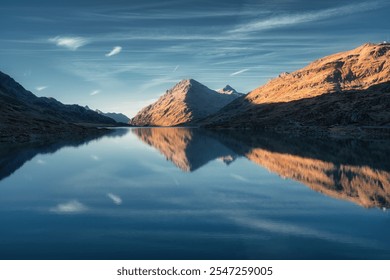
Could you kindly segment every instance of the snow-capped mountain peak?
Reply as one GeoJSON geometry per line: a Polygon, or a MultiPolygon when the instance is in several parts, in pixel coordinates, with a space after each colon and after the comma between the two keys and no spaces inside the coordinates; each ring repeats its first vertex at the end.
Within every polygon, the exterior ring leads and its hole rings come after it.
{"type": "Polygon", "coordinates": [[[237,95],[243,95],[243,94],[238,92],[233,88],[229,85],[226,85],[224,88],[220,89],[217,90],[217,92],[222,94],[237,95]]]}

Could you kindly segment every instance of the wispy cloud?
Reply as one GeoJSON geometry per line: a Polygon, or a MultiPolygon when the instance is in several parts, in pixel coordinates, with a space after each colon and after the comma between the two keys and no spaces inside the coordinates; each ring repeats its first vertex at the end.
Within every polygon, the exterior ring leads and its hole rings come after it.
{"type": "Polygon", "coordinates": [[[41,86],[34,88],[38,91],[42,91],[46,89],[47,88],[49,87],[47,86],[41,86]]]}
{"type": "Polygon", "coordinates": [[[89,43],[89,40],[85,38],[81,37],[69,37],[57,36],[49,39],[49,42],[55,43],[57,46],[66,48],[74,51],[83,46],[89,43]]]}
{"type": "Polygon", "coordinates": [[[239,181],[244,182],[250,182],[249,180],[242,176],[237,174],[230,174],[231,177],[239,181]]]}
{"type": "Polygon", "coordinates": [[[240,25],[233,29],[228,32],[231,33],[243,33],[259,31],[266,30],[305,23],[317,21],[335,17],[343,16],[356,13],[363,12],[370,10],[378,9],[382,5],[378,2],[363,2],[361,3],[347,5],[339,7],[297,14],[293,14],[281,15],[249,22],[245,24],[240,25]]]}
{"type": "Polygon", "coordinates": [[[61,214],[65,214],[80,213],[86,211],[88,208],[83,204],[76,200],[73,200],[68,202],[60,204],[59,204],[53,208],[49,209],[53,212],[59,213],[61,214]]]}
{"type": "Polygon", "coordinates": [[[105,55],[106,57],[110,57],[118,54],[122,51],[122,47],[121,46],[117,46],[113,48],[110,52],[105,55]]]}
{"type": "Polygon", "coordinates": [[[235,18],[241,16],[245,17],[252,16],[257,16],[265,12],[258,9],[243,9],[237,10],[230,7],[223,7],[219,5],[217,10],[210,7],[207,9],[187,9],[178,11],[175,7],[182,2],[180,1],[162,1],[158,4],[153,4],[154,7],[137,7],[133,5],[127,8],[122,6],[120,10],[113,10],[112,7],[108,8],[100,8],[90,9],[87,11],[80,11],[77,15],[77,19],[85,21],[104,21],[127,22],[130,20],[173,20],[204,19],[211,18],[215,19],[226,18],[235,18]]]}
{"type": "Polygon", "coordinates": [[[167,76],[163,77],[160,77],[152,79],[140,87],[140,91],[142,92],[148,90],[157,86],[159,86],[167,84],[171,85],[176,83],[179,82],[179,79],[175,79],[167,76]]]}
{"type": "Polygon", "coordinates": [[[108,193],[107,196],[112,200],[114,204],[119,205],[121,205],[123,201],[122,200],[119,196],[111,193],[108,193]]]}
{"type": "Polygon", "coordinates": [[[239,224],[258,230],[266,231],[271,232],[276,234],[280,234],[292,236],[301,236],[319,239],[336,242],[351,244],[358,244],[369,247],[378,246],[378,244],[372,240],[349,236],[342,234],[325,231],[303,226],[285,222],[280,222],[271,220],[263,219],[255,219],[242,216],[244,217],[234,217],[233,219],[239,224]]]}
{"type": "Polygon", "coordinates": [[[91,92],[90,95],[93,96],[98,94],[101,92],[99,90],[95,90],[91,92]]]}
{"type": "Polygon", "coordinates": [[[235,76],[248,71],[250,69],[244,69],[240,70],[236,72],[230,74],[230,76],[235,76]]]}

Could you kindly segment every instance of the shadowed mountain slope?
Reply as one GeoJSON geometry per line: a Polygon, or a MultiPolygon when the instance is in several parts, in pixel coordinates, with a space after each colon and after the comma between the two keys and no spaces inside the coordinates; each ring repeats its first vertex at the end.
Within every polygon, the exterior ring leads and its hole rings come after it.
{"type": "Polygon", "coordinates": [[[291,125],[324,127],[345,125],[358,126],[386,126],[390,124],[388,109],[390,105],[389,97],[390,67],[390,44],[366,44],[353,50],[336,54],[317,60],[300,70],[290,73],[284,73],[269,82],[246,95],[235,100],[210,117],[202,120],[202,124],[214,127],[264,127],[271,128],[277,125],[285,128],[291,125]]]}
{"type": "Polygon", "coordinates": [[[78,105],[65,105],[58,101],[52,98],[38,97],[26,90],[19,84],[9,76],[0,72],[0,142],[22,142],[35,141],[40,138],[51,137],[56,137],[59,139],[70,136],[70,134],[85,134],[91,132],[95,129],[77,125],[78,124],[88,124],[93,126],[102,125],[116,125],[115,121],[78,105]]]}

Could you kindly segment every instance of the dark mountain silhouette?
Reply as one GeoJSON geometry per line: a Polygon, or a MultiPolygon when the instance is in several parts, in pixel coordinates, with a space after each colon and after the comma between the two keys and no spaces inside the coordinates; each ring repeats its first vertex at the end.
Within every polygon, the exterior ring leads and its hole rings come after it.
{"type": "Polygon", "coordinates": [[[77,105],[65,105],[53,98],[39,97],[28,91],[8,75],[0,72],[0,142],[21,142],[36,141],[42,138],[46,138],[52,136],[60,139],[71,135],[69,134],[78,134],[83,135],[97,130],[87,126],[114,125],[117,123],[110,118],[100,115],[81,106],[77,105]]]}

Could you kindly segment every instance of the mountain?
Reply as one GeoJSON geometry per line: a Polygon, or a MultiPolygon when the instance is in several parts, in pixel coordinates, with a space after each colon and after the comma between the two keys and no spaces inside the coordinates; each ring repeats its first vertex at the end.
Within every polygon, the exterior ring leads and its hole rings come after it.
{"type": "Polygon", "coordinates": [[[210,117],[205,119],[202,123],[213,127],[252,127],[275,128],[279,127],[295,129],[302,127],[361,126],[380,126],[385,127],[390,125],[390,44],[386,43],[378,44],[369,43],[352,50],[331,55],[317,60],[305,67],[292,73],[284,73],[266,84],[235,100],[210,117]]]}
{"type": "Polygon", "coordinates": [[[109,112],[107,113],[103,113],[103,115],[110,118],[114,120],[118,123],[128,124],[130,120],[127,116],[121,113],[113,113],[109,112]]]}
{"type": "Polygon", "coordinates": [[[241,95],[229,86],[225,91],[218,92],[211,89],[192,79],[183,80],[168,91],[154,103],[144,108],[131,120],[130,124],[138,126],[173,126],[181,124],[185,124],[205,117],[217,111],[241,95]]]}
{"type": "Polygon", "coordinates": [[[243,93],[239,93],[233,88],[229,85],[226,85],[224,88],[220,89],[217,90],[218,93],[223,94],[227,94],[239,96],[245,95],[243,93]]]}
{"type": "Polygon", "coordinates": [[[53,137],[60,138],[78,134],[82,135],[90,133],[103,133],[94,129],[85,126],[114,125],[117,123],[111,119],[84,108],[78,105],[65,105],[53,98],[39,97],[28,91],[8,75],[0,72],[0,142],[26,142],[35,141],[47,137],[53,137]]]}
{"type": "MultiPolygon", "coordinates": [[[[121,113],[110,113],[112,112],[105,113],[100,110],[96,109],[95,112],[99,114],[110,118],[117,122],[117,123],[128,124],[130,120],[127,116],[121,113]]],[[[91,110],[88,106],[85,106],[86,109],[91,110]]]]}
{"type": "Polygon", "coordinates": [[[112,119],[118,123],[128,124],[130,120],[127,116],[121,113],[115,113],[107,112],[109,113],[104,113],[98,110],[95,111],[102,115],[103,115],[112,119]]]}

